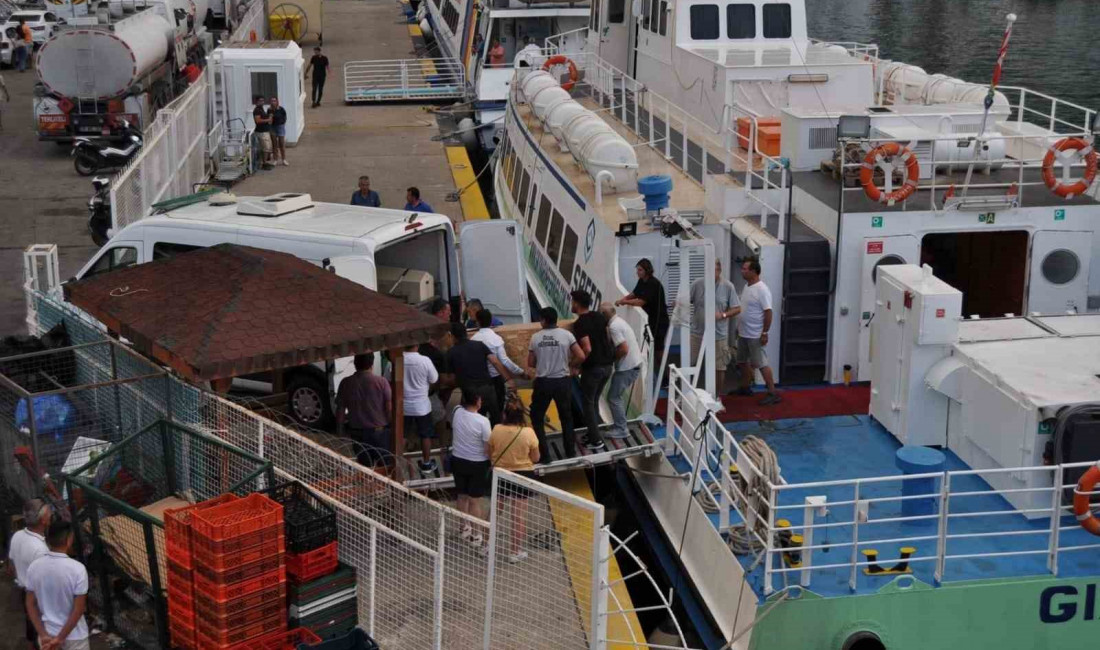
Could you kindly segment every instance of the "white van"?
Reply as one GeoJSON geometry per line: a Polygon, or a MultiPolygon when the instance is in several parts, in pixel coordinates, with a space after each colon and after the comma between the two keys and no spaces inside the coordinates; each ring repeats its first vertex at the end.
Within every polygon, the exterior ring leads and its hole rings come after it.
{"type": "MultiPolygon", "coordinates": [[[[424,307],[436,298],[455,299],[463,292],[455,236],[450,219],[444,215],[314,202],[309,194],[284,193],[266,197],[239,197],[234,203],[219,202],[218,197],[145,218],[114,233],[108,243],[75,275],[78,279],[222,243],[231,243],[289,253],[328,269],[369,289],[403,297],[408,303],[424,307]]],[[[530,322],[529,310],[521,264],[521,245],[514,221],[486,221],[463,229],[463,240],[476,233],[476,239],[468,244],[461,269],[469,277],[497,277],[497,281],[483,285],[486,292],[500,291],[499,276],[519,278],[498,295],[479,293],[476,288],[466,294],[478,298],[505,322],[530,322]]],[[[334,390],[340,379],[354,371],[350,357],[324,365],[314,364],[283,370],[281,378],[270,375],[245,378],[237,384],[268,391],[280,383],[286,389],[291,416],[306,426],[324,426],[331,422],[334,390]]]]}

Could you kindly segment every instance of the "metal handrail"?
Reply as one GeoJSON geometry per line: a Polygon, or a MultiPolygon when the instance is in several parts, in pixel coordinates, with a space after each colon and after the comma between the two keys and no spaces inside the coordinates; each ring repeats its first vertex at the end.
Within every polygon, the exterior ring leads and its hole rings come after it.
{"type": "Polygon", "coordinates": [[[466,90],[465,68],[456,60],[448,58],[424,58],[363,61],[351,61],[344,64],[344,78],[345,98],[347,102],[366,102],[404,100],[434,100],[464,97],[466,90]]]}

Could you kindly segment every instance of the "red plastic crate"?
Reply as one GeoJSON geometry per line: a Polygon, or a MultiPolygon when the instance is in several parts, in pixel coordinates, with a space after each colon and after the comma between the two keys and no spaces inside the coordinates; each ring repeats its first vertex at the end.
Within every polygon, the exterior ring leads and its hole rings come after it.
{"type": "Polygon", "coordinates": [[[202,565],[219,570],[237,565],[249,563],[271,555],[285,552],[285,537],[282,525],[276,524],[259,531],[222,541],[215,541],[199,536],[192,538],[191,549],[194,564],[202,565]]]}
{"type": "Polygon", "coordinates": [[[259,621],[241,627],[226,629],[212,629],[201,624],[196,631],[196,645],[205,648],[213,648],[221,650],[229,646],[240,644],[255,637],[262,636],[274,630],[285,631],[287,622],[287,613],[285,609],[259,621]]]}
{"type": "Polygon", "coordinates": [[[186,650],[193,650],[196,646],[196,636],[194,624],[170,617],[168,625],[170,634],[171,645],[175,648],[182,648],[186,650]]]}
{"type": "Polygon", "coordinates": [[[276,570],[283,566],[284,560],[284,554],[273,554],[244,565],[232,566],[223,570],[216,569],[199,564],[194,571],[194,575],[200,575],[207,580],[218,584],[229,585],[238,583],[276,570]]]}
{"type": "Polygon", "coordinates": [[[195,511],[228,503],[238,499],[235,494],[226,494],[188,507],[166,510],[164,514],[165,544],[167,557],[174,560],[182,566],[189,568],[192,566],[191,559],[191,525],[192,515],[195,511]]]}
{"type": "Polygon", "coordinates": [[[166,563],[167,569],[167,577],[166,584],[169,589],[186,590],[193,588],[192,580],[193,574],[192,569],[182,566],[173,559],[169,557],[166,563]]]}
{"type": "Polygon", "coordinates": [[[329,574],[335,571],[339,563],[338,556],[338,542],[334,541],[326,545],[309,552],[298,554],[286,553],[286,569],[289,577],[299,583],[309,581],[329,574]]]}
{"type": "Polygon", "coordinates": [[[277,632],[253,639],[243,644],[233,646],[228,650],[297,650],[300,644],[319,644],[323,640],[310,630],[306,628],[297,628],[286,632],[277,632]]]}
{"type": "Polygon", "coordinates": [[[232,630],[252,625],[269,619],[280,613],[287,615],[287,607],[285,601],[277,600],[270,600],[255,607],[234,612],[221,616],[215,616],[208,610],[199,609],[196,613],[196,630],[212,638],[224,630],[232,630]]]}
{"type": "Polygon", "coordinates": [[[253,493],[246,497],[211,508],[194,511],[191,522],[193,539],[202,537],[212,541],[221,542],[265,529],[274,525],[283,523],[283,509],[280,504],[259,493],[253,493]]]}
{"type": "Polygon", "coordinates": [[[275,585],[247,595],[227,600],[214,600],[209,598],[203,593],[198,593],[194,610],[200,617],[223,618],[239,612],[261,606],[270,602],[279,602],[285,606],[287,589],[287,582],[281,582],[275,585]]]}
{"type": "Polygon", "coordinates": [[[235,584],[223,584],[209,580],[201,573],[195,573],[194,580],[196,593],[201,593],[206,598],[217,601],[227,601],[249,595],[275,586],[286,581],[285,566],[281,566],[276,570],[235,584]]]}

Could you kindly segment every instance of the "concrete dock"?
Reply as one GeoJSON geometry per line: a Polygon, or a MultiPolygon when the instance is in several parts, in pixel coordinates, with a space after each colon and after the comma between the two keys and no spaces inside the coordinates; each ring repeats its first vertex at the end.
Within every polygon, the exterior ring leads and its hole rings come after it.
{"type": "MultiPolygon", "coordinates": [[[[443,143],[432,139],[441,132],[431,104],[344,104],[343,65],[348,61],[415,58],[414,44],[398,3],[327,0],[324,5],[324,54],[329,58],[331,67],[321,107],[310,108],[311,81],[304,82],[306,126],[297,146],[287,151],[289,166],[259,172],[235,185],[232,191],[239,195],[264,195],[282,191],[308,191],[315,200],[346,203],[357,188],[358,175],[370,175],[373,190],[379,192],[383,207],[401,209],[405,203],[406,187],[418,186],[422,198],[437,211],[459,222],[464,218],[459,202],[446,202],[446,196],[457,189],[443,143]]],[[[301,44],[307,63],[316,42],[310,38],[301,44]]]]}

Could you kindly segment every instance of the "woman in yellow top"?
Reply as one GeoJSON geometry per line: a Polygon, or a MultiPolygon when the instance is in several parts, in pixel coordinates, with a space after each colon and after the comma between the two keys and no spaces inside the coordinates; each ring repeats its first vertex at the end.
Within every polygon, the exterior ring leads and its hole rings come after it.
{"type": "MultiPolygon", "coordinates": [[[[540,458],[538,440],[532,428],[527,426],[522,403],[515,399],[510,399],[505,406],[502,416],[502,422],[493,428],[489,442],[490,457],[493,467],[504,469],[532,478],[531,471],[540,458]]],[[[506,497],[500,501],[506,509],[511,506],[512,540],[511,551],[507,556],[508,561],[512,563],[520,562],[528,556],[523,547],[526,536],[527,499],[530,495],[529,491],[520,486],[512,485],[509,490],[500,495],[506,497]]]]}

